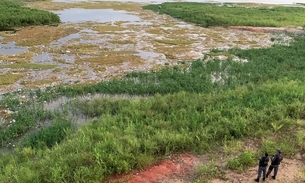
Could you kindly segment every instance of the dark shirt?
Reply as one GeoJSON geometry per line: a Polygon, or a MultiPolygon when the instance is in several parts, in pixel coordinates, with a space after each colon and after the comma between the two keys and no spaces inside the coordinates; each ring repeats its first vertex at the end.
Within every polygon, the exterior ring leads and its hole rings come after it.
{"type": "Polygon", "coordinates": [[[271,160],[271,165],[279,165],[283,158],[281,154],[277,154],[273,156],[271,160]]]}
{"type": "Polygon", "coordinates": [[[268,165],[269,157],[263,157],[259,158],[259,167],[266,167],[268,165]]]}

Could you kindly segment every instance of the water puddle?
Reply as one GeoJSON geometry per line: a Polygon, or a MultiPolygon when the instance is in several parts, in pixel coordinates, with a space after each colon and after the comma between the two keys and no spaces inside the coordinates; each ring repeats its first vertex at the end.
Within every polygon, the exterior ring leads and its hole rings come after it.
{"type": "Polygon", "coordinates": [[[138,55],[143,59],[148,61],[152,61],[157,59],[158,58],[162,58],[160,59],[166,60],[166,56],[165,58],[164,54],[156,53],[154,52],[140,51],[139,54],[135,54],[138,55]]]}
{"type": "Polygon", "coordinates": [[[76,57],[72,56],[66,54],[62,54],[60,58],[61,59],[65,60],[66,63],[74,63],[75,62],[75,58],[76,57]]]}
{"type": "MultiPolygon", "coordinates": [[[[20,47],[15,45],[17,44],[13,43],[15,42],[3,43],[0,42],[0,50],[0,54],[8,55],[12,55],[24,52],[27,52],[28,50],[28,48],[20,47]]],[[[3,39],[4,38],[0,37],[0,41],[3,39]]]]}
{"type": "Polygon", "coordinates": [[[33,57],[32,61],[37,62],[52,62],[53,58],[53,56],[52,56],[48,53],[44,52],[44,53],[37,55],[33,57]]]}
{"type": "Polygon", "coordinates": [[[76,33],[74,34],[70,34],[70,35],[59,39],[58,42],[59,42],[63,43],[73,39],[79,38],[80,37],[80,33],[76,33]]]}
{"type": "Polygon", "coordinates": [[[77,44],[99,44],[105,42],[105,40],[103,39],[97,39],[97,37],[101,36],[97,33],[99,32],[89,29],[84,29],[77,33],[71,34],[65,37],[63,37],[57,40],[52,42],[50,45],[51,48],[57,47],[61,47],[62,46],[68,42],[74,40],[78,41],[77,42],[77,44]]]}
{"type": "Polygon", "coordinates": [[[58,11],[54,12],[57,13],[60,17],[62,21],[63,22],[67,23],[71,23],[90,22],[88,21],[95,22],[105,23],[109,22],[113,23],[117,21],[122,21],[139,22],[141,18],[135,15],[132,15],[124,11],[115,11],[111,9],[91,9],[71,8],[73,9],[67,9],[62,11],[58,11]]]}

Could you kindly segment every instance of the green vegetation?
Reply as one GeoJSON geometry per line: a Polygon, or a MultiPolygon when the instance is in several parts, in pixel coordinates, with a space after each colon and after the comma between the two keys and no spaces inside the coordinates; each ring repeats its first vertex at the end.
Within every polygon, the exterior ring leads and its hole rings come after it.
{"type": "Polygon", "coordinates": [[[221,177],[220,178],[225,180],[226,179],[225,174],[225,172],[221,169],[220,168],[214,160],[212,160],[207,163],[207,164],[196,167],[196,174],[198,178],[193,182],[191,183],[208,183],[210,179],[217,178],[221,177]]]}
{"type": "Polygon", "coordinates": [[[62,120],[55,119],[53,124],[36,132],[31,134],[26,138],[25,138],[23,143],[24,147],[29,147],[34,148],[45,147],[45,146],[49,148],[53,147],[56,143],[59,143],[64,139],[65,135],[65,130],[66,130],[71,128],[71,122],[70,120],[66,120],[60,119],[62,120]]]}
{"type": "Polygon", "coordinates": [[[25,7],[20,4],[19,3],[8,0],[1,0],[0,3],[0,30],[10,30],[19,27],[35,25],[47,25],[56,24],[60,22],[60,20],[59,16],[51,12],[33,9],[26,7],[25,7]]]}
{"type": "MultiPolygon", "coordinates": [[[[236,54],[242,58],[247,58],[249,62],[239,62],[229,58],[224,61],[216,60],[208,62],[201,60],[194,61],[188,70],[181,67],[166,68],[157,72],[147,73],[137,72],[127,75],[125,79],[99,83],[95,85],[75,88],[49,88],[45,91],[34,91],[38,98],[46,100],[60,95],[75,96],[82,94],[98,92],[112,94],[129,93],[130,97],[117,97],[106,96],[93,100],[75,100],[67,104],[73,113],[98,118],[75,132],[65,125],[66,118],[59,118],[58,122],[63,122],[62,128],[54,128],[49,131],[41,131],[45,135],[35,134],[24,141],[25,147],[20,144],[14,154],[2,152],[0,160],[1,173],[0,180],[15,182],[43,182],[53,180],[50,182],[98,182],[105,179],[110,175],[130,172],[134,168],[140,169],[151,164],[159,158],[169,154],[190,151],[196,153],[204,153],[224,143],[224,139],[231,140],[247,137],[258,138],[262,149],[271,152],[277,147],[282,148],[287,158],[305,147],[303,140],[304,134],[300,133],[304,130],[305,99],[304,66],[305,61],[300,55],[304,54],[303,46],[305,39],[300,37],[288,46],[277,45],[271,48],[244,50],[237,49],[229,50],[230,54],[236,54]],[[58,138],[54,138],[50,135],[52,130],[58,131],[58,138]],[[145,97],[131,97],[138,94],[153,94],[145,97]],[[262,140],[279,133],[276,139],[262,140]],[[298,132],[294,133],[297,128],[298,132]]],[[[42,110],[31,110],[27,108],[12,108],[20,102],[11,95],[5,97],[4,101],[12,111],[19,111],[11,115],[17,126],[24,125],[24,121],[29,121],[33,124],[38,121],[45,121],[61,114],[51,115],[42,110]]],[[[246,167],[253,165],[258,154],[240,148],[239,150],[227,148],[226,152],[236,154],[227,161],[227,168],[239,171],[243,171],[246,167]]],[[[213,169],[214,176],[224,176],[219,169],[213,169]]],[[[10,128],[3,128],[0,134],[11,133],[10,128]]],[[[8,136],[4,143],[16,136],[8,136]]]]}
{"type": "Polygon", "coordinates": [[[6,145],[14,139],[19,137],[21,136],[26,132],[32,129],[35,129],[40,122],[53,118],[51,113],[47,111],[44,111],[42,106],[41,105],[31,104],[28,102],[23,103],[19,101],[19,99],[15,97],[9,97],[8,99],[4,101],[5,103],[3,104],[7,105],[10,110],[15,111],[19,111],[14,113],[11,116],[12,119],[8,118],[5,122],[5,126],[0,127],[0,147],[2,147],[6,145]]]}
{"type": "Polygon", "coordinates": [[[239,156],[228,160],[227,166],[229,169],[236,170],[240,172],[242,172],[245,168],[246,167],[252,166],[256,164],[258,162],[252,157],[256,157],[252,154],[255,154],[257,158],[258,156],[259,155],[254,153],[254,152],[244,151],[246,152],[242,152],[239,156]]]}
{"type": "Polygon", "coordinates": [[[169,154],[182,152],[205,153],[223,147],[223,154],[228,160],[225,167],[217,167],[213,159],[205,166],[197,168],[198,181],[224,176],[223,168],[241,171],[254,164],[259,154],[253,151],[273,152],[275,148],[281,148],[285,153],[285,158],[293,157],[296,152],[303,152],[305,148],[304,138],[305,122],[305,60],[304,37],[297,37],[288,45],[275,45],[270,48],[243,50],[237,48],[226,51],[215,49],[211,53],[223,53],[230,57],[225,60],[210,60],[206,57],[192,62],[183,61],[177,66],[169,66],[158,71],[129,73],[123,79],[113,79],[88,86],[72,86],[51,87],[41,90],[20,91],[4,95],[0,103],[1,115],[6,108],[11,111],[0,128],[0,142],[2,147],[11,147],[12,142],[16,146],[8,152],[0,152],[0,182],[9,182],[13,183],[26,182],[36,183],[45,182],[100,182],[106,180],[110,175],[127,173],[135,169],[142,169],[169,154]],[[45,102],[65,96],[79,98],[68,102],[54,111],[44,110],[45,102]],[[94,118],[89,123],[80,125],[75,129],[70,114],[94,118]],[[258,144],[260,149],[248,150],[243,144],[244,139],[256,139],[254,149],[258,144]],[[107,94],[94,99],[81,97],[90,94],[107,94]],[[48,124],[39,131],[41,124],[48,124]],[[237,60],[232,57],[237,56],[244,61],[237,60]]]}
{"type": "MultiPolygon", "coordinates": [[[[302,7],[290,7],[278,6],[270,7],[266,6],[250,7],[244,7],[237,5],[226,3],[222,6],[218,4],[211,3],[179,2],[169,3],[163,3],[160,12],[185,21],[194,23],[200,25],[204,27],[215,26],[262,26],[264,27],[269,26],[273,27],[292,26],[304,26],[305,16],[305,9],[302,7]]],[[[152,5],[148,5],[143,7],[143,9],[148,9],[159,13],[158,4],[154,4],[152,5]]]]}
{"type": "Polygon", "coordinates": [[[228,51],[228,55],[236,55],[243,59],[247,59],[248,62],[237,61],[230,57],[224,61],[216,59],[212,62],[206,62],[205,59],[201,60],[193,61],[189,68],[181,68],[177,66],[165,68],[158,72],[149,73],[139,72],[134,72],[127,74],[124,80],[113,79],[107,82],[103,82],[90,86],[80,88],[66,87],[57,88],[55,93],[48,93],[53,95],[43,95],[41,99],[46,100],[53,98],[57,95],[75,96],[80,94],[95,93],[107,93],[111,94],[126,93],[133,95],[143,95],[160,93],[161,94],[174,93],[182,91],[201,93],[221,92],[251,83],[255,85],[268,81],[278,81],[279,79],[298,80],[302,81],[305,76],[305,63],[303,59],[305,40],[302,36],[288,46],[276,45],[270,48],[265,48],[246,50],[242,50],[238,48],[232,49],[228,51]]]}

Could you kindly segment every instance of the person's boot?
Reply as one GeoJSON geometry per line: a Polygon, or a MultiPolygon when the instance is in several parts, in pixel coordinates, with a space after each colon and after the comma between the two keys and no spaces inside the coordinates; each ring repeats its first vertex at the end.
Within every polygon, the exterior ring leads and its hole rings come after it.
{"type": "Polygon", "coordinates": [[[274,179],[276,179],[276,177],[274,176],[271,177],[274,179]]]}
{"type": "Polygon", "coordinates": [[[264,181],[265,181],[265,178],[261,179],[264,181]]]}
{"type": "Polygon", "coordinates": [[[254,181],[259,182],[259,179],[254,179],[254,181]]]}

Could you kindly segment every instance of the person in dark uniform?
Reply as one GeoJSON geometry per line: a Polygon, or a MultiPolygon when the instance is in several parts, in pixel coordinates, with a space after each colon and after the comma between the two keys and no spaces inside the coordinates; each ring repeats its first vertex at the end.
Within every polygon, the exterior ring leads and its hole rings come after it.
{"type": "Polygon", "coordinates": [[[273,156],[272,155],[271,161],[271,165],[270,165],[266,176],[267,178],[274,168],[274,176],[271,177],[274,179],[276,179],[277,174],[279,165],[283,159],[282,152],[280,149],[277,149],[277,153],[273,156]]]}
{"type": "Polygon", "coordinates": [[[269,160],[268,154],[266,151],[263,156],[258,159],[259,160],[258,175],[256,179],[253,179],[257,182],[259,182],[260,176],[261,178],[261,173],[263,173],[263,181],[265,181],[266,175],[266,168],[268,164],[269,160]]]}

